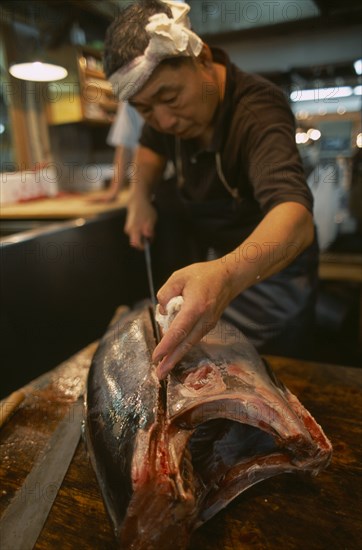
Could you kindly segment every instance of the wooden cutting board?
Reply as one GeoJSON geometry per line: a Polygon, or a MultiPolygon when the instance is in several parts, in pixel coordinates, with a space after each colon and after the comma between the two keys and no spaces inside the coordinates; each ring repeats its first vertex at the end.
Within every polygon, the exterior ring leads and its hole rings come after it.
{"type": "Polygon", "coordinates": [[[46,198],[37,200],[33,200],[21,203],[1,205],[0,214],[0,219],[72,219],[78,217],[89,217],[101,213],[120,208],[125,207],[128,199],[128,189],[120,192],[116,200],[110,203],[94,202],[92,201],[100,196],[101,192],[96,192],[80,194],[64,194],[54,198],[46,198]]]}
{"type": "MultiPolygon", "coordinates": [[[[334,445],[334,454],[331,465],[317,476],[285,474],[256,485],[237,498],[223,511],[193,534],[189,550],[264,550],[359,549],[362,538],[362,524],[360,518],[361,490],[361,404],[362,370],[311,363],[283,358],[269,358],[269,362],[282,381],[294,392],[322,426],[334,445]]],[[[83,386],[96,345],[92,344],[24,390],[26,397],[2,428],[0,434],[0,477],[1,481],[0,502],[0,515],[6,509],[17,489],[23,486],[24,480],[60,419],[83,386]]],[[[116,546],[112,531],[83,441],[81,441],[35,548],[40,549],[69,549],[114,550],[116,546]]],[[[48,498],[45,493],[38,498],[48,498]]]]}

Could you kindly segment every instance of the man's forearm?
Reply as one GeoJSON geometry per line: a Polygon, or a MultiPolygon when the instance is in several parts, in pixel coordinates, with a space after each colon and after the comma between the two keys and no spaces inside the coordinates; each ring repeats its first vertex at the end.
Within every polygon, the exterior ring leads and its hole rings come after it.
{"type": "Polygon", "coordinates": [[[125,226],[125,231],[129,236],[131,246],[142,249],[144,245],[144,238],[153,238],[157,215],[156,211],[152,204],[151,199],[155,188],[162,176],[166,160],[149,149],[140,147],[136,151],[134,162],[134,169],[130,178],[130,193],[128,202],[127,215],[125,226]]]}
{"type": "Polygon", "coordinates": [[[306,248],[313,242],[314,234],[313,218],[304,206],[293,202],[280,204],[270,211],[247,239],[241,245],[221,259],[233,290],[235,296],[247,288],[280,271],[289,264],[306,248]]]}
{"type": "Polygon", "coordinates": [[[163,337],[153,352],[153,359],[156,363],[160,362],[157,368],[158,375],[163,378],[192,346],[196,343],[214,326],[224,310],[237,295],[249,287],[281,270],[287,265],[313,241],[314,231],[312,216],[301,204],[289,202],[278,205],[266,216],[249,237],[236,249],[222,258],[201,263],[193,264],[174,273],[158,292],[158,299],[163,309],[172,297],[182,295],[185,301],[181,310],[174,320],[169,330],[163,337]]]}

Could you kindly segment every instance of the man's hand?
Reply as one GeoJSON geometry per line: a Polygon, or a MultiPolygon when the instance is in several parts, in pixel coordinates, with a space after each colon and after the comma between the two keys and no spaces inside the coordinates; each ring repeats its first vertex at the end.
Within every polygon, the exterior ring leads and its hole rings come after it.
{"type": "Polygon", "coordinates": [[[90,196],[92,197],[87,197],[87,202],[92,203],[98,204],[101,203],[110,203],[114,201],[118,198],[118,189],[115,193],[112,189],[110,189],[96,195],[90,196]]]}
{"type": "Polygon", "coordinates": [[[141,250],[144,248],[143,244],[144,238],[152,239],[154,235],[154,228],[157,218],[157,212],[148,199],[142,196],[139,196],[130,198],[125,226],[125,232],[129,237],[131,246],[132,246],[141,250]]]}
{"type": "Polygon", "coordinates": [[[125,232],[129,237],[131,246],[143,250],[143,246],[144,238],[152,239],[154,235],[154,229],[157,219],[157,213],[151,202],[151,198],[156,187],[162,176],[166,163],[166,159],[153,151],[145,147],[139,146],[136,151],[133,166],[133,172],[130,184],[130,192],[127,217],[125,227],[125,232]]]}
{"type": "Polygon", "coordinates": [[[171,298],[181,294],[185,300],[180,311],[176,316],[169,329],[155,349],[153,355],[153,361],[160,362],[157,368],[157,373],[160,378],[164,378],[167,374],[184,355],[194,345],[215,326],[225,308],[238,292],[236,285],[232,284],[227,270],[221,260],[216,260],[207,262],[193,264],[174,273],[159,291],[157,297],[161,307],[161,313],[165,312],[165,307],[171,298]]]}

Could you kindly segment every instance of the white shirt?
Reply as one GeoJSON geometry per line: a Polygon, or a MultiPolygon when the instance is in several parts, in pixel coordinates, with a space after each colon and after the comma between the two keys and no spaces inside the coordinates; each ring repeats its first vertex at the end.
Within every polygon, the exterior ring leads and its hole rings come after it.
{"type": "Polygon", "coordinates": [[[107,144],[114,147],[123,146],[132,150],[136,148],[141,133],[142,127],[144,122],[142,118],[134,108],[126,102],[119,102],[116,117],[111,127],[107,137],[107,144]]]}

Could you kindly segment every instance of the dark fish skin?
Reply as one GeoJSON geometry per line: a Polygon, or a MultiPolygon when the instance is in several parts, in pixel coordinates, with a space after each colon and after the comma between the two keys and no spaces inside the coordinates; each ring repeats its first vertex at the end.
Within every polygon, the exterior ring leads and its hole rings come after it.
{"type": "Polygon", "coordinates": [[[107,508],[115,525],[120,525],[128,507],[132,493],[131,467],[134,450],[135,438],[139,430],[148,430],[155,422],[155,413],[157,409],[158,389],[158,381],[156,376],[150,376],[151,352],[155,345],[153,333],[149,320],[149,313],[146,309],[134,315],[129,315],[108,330],[94,356],[88,379],[87,404],[87,436],[93,462],[101,487],[107,508]],[[128,364],[131,368],[130,372],[125,368],[128,364]]]}
{"type": "Polygon", "coordinates": [[[161,396],[162,390],[151,361],[152,351],[156,345],[149,308],[145,306],[129,313],[107,331],[94,357],[88,379],[85,432],[89,453],[121,548],[128,550],[181,550],[186,548],[192,531],[214,515],[240,493],[254,484],[277,474],[296,471],[307,471],[314,474],[327,465],[331,457],[332,447],[321,428],[293,394],[279,382],[244,336],[232,326],[220,321],[213,331],[191,350],[169,376],[166,411],[161,396]]]}

